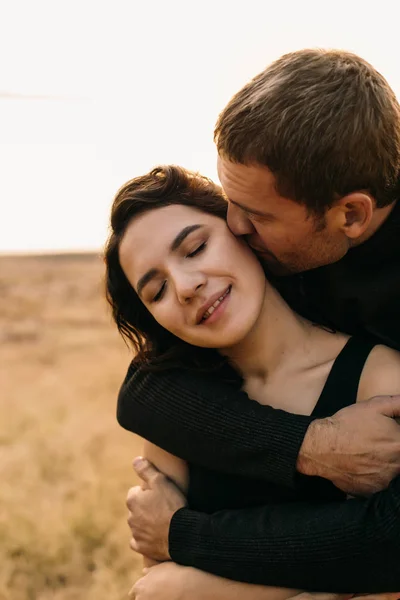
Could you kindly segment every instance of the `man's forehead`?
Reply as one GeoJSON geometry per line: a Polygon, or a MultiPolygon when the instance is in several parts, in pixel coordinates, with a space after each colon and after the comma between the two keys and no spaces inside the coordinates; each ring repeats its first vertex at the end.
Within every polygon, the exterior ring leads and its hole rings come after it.
{"type": "Polygon", "coordinates": [[[255,206],[259,207],[258,206],[267,208],[266,203],[258,202],[257,203],[253,202],[252,205],[239,202],[229,199],[230,203],[236,206],[245,212],[251,213],[259,216],[268,218],[273,216],[273,214],[267,210],[260,210],[255,206]]]}
{"type": "Polygon", "coordinates": [[[227,196],[232,200],[240,203],[240,198],[234,197],[238,194],[251,200],[264,199],[277,194],[275,186],[275,179],[273,174],[266,167],[254,165],[244,165],[227,161],[223,159],[219,159],[218,164],[218,173],[221,183],[227,196]]]}

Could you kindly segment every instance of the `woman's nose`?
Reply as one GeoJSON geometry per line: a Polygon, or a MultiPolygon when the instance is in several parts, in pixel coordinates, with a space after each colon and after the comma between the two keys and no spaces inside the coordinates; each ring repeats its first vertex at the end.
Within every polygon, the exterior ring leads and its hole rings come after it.
{"type": "Polygon", "coordinates": [[[204,282],[199,277],[195,278],[189,278],[189,277],[180,280],[176,285],[176,288],[179,301],[183,304],[186,304],[192,300],[204,286],[204,282]]]}

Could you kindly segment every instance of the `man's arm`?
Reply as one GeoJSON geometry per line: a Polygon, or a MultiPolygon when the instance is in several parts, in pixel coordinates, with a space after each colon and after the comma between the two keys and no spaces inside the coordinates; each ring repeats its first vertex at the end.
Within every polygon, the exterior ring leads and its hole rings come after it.
{"type": "Polygon", "coordinates": [[[300,447],[312,418],[307,416],[295,415],[261,405],[251,399],[236,386],[221,382],[217,375],[174,370],[159,372],[150,372],[131,364],[119,394],[117,416],[120,425],[148,440],[179,458],[221,471],[270,481],[290,487],[295,486],[296,463],[300,447]]]}
{"type": "Polygon", "coordinates": [[[350,493],[362,493],[376,491],[385,487],[400,470],[400,429],[387,414],[392,408],[400,416],[400,398],[364,403],[344,409],[329,419],[314,421],[312,417],[287,413],[253,401],[236,386],[221,382],[218,375],[175,370],[154,373],[139,368],[132,363],[119,393],[117,417],[121,426],[139,435],[182,459],[219,471],[270,481],[276,484],[295,487],[297,470],[304,475],[316,475],[333,480],[336,486],[350,493]]]}
{"type": "Polygon", "coordinates": [[[222,511],[210,516],[181,507],[172,518],[169,535],[169,553],[174,562],[195,567],[226,578],[266,585],[282,586],[319,591],[326,590],[343,593],[350,592],[394,592],[400,590],[400,478],[396,478],[387,489],[367,499],[352,499],[347,501],[322,505],[290,504],[233,511],[222,511]]]}

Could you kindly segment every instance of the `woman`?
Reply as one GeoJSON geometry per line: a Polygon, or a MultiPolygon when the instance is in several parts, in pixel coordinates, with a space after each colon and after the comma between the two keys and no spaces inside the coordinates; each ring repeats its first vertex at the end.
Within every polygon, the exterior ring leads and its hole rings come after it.
{"type": "MultiPolygon", "coordinates": [[[[133,345],[137,361],[153,369],[179,368],[217,370],[221,377],[244,389],[253,400],[290,412],[307,415],[326,416],[353,402],[366,400],[374,395],[394,394],[400,391],[400,355],[391,349],[318,327],[293,312],[266,278],[259,262],[244,241],[233,236],[225,222],[226,204],[218,187],[208,180],[175,167],[161,167],[146,175],[130,181],[118,192],[112,208],[111,221],[112,232],[106,248],[107,293],[115,321],[121,333],[133,345]],[[347,377],[346,396],[338,383],[345,372],[347,377]]],[[[301,490],[296,492],[251,479],[218,473],[193,463],[189,464],[147,443],[146,456],[185,492],[190,506],[197,510],[211,513],[223,508],[237,508],[298,500],[313,502],[344,500],[344,495],[329,482],[316,479],[305,481],[301,490]]],[[[179,588],[180,597],[232,598],[233,592],[245,598],[286,598],[294,595],[294,590],[282,590],[230,582],[191,569],[181,578],[182,568],[163,564],[179,588]]]]}

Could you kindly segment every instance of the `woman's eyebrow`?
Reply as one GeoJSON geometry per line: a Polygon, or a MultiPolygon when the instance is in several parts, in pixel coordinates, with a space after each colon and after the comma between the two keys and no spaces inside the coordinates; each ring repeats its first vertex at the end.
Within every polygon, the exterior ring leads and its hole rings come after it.
{"type": "Polygon", "coordinates": [[[153,269],[148,270],[139,280],[137,284],[137,293],[140,297],[143,289],[150,281],[156,277],[159,273],[158,269],[157,269],[151,268],[153,269]]]}
{"type": "Polygon", "coordinates": [[[180,231],[172,242],[170,246],[170,250],[171,252],[175,252],[180,246],[189,234],[204,226],[201,224],[193,224],[195,225],[191,225],[184,228],[180,231]]]}
{"type": "MultiPolygon", "coordinates": [[[[170,246],[170,252],[174,252],[179,249],[184,240],[193,232],[205,226],[202,224],[193,224],[182,229],[177,235],[172,242],[170,246]]],[[[143,289],[147,284],[159,274],[159,269],[152,268],[147,271],[139,280],[137,284],[137,293],[140,297],[143,289]]]]}

